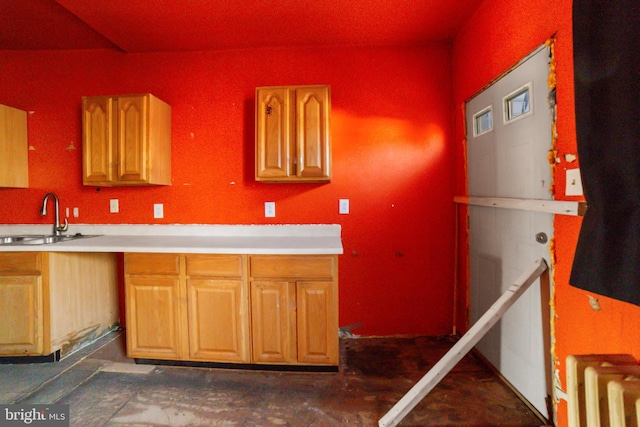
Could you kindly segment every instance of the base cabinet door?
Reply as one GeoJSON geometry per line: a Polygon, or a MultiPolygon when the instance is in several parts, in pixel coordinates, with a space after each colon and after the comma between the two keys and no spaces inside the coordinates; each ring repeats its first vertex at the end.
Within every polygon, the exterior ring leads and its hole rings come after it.
{"type": "Polygon", "coordinates": [[[129,357],[157,359],[178,359],[182,357],[181,343],[180,298],[179,280],[175,278],[149,277],[142,277],[130,276],[126,282],[127,318],[127,352],[129,357]]]}
{"type": "Polygon", "coordinates": [[[250,360],[247,331],[247,301],[243,280],[217,279],[188,279],[187,284],[188,294],[189,348],[190,358],[194,360],[213,360],[225,362],[243,362],[248,363],[250,360]]]}
{"type": "Polygon", "coordinates": [[[253,359],[254,363],[284,363],[338,365],[338,355],[337,316],[335,310],[335,287],[333,281],[284,281],[252,281],[251,288],[252,329],[253,359]]]}
{"type": "Polygon", "coordinates": [[[290,283],[286,281],[252,281],[251,286],[252,336],[253,352],[253,362],[260,363],[291,363],[297,360],[296,338],[295,293],[295,283],[290,283]]]}
{"type": "Polygon", "coordinates": [[[40,276],[0,276],[0,351],[4,354],[28,355],[33,354],[41,354],[43,350],[43,334],[44,330],[43,319],[43,306],[42,281],[40,276]]]}
{"type": "Polygon", "coordinates": [[[301,281],[296,284],[297,292],[297,334],[298,361],[302,363],[323,364],[337,364],[339,351],[336,334],[338,329],[337,320],[334,309],[335,305],[335,291],[333,282],[311,281],[301,281]]]}

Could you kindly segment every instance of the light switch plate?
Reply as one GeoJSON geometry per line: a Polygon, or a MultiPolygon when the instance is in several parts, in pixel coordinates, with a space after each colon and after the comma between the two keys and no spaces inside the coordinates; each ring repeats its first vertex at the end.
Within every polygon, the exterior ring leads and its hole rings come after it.
{"type": "Polygon", "coordinates": [[[159,219],[157,218],[162,218],[164,217],[163,210],[163,204],[154,204],[154,218],[159,219]]]}
{"type": "Polygon", "coordinates": [[[565,196],[583,196],[583,189],[581,179],[580,171],[579,167],[574,169],[566,169],[566,183],[565,196]]]}
{"type": "Polygon", "coordinates": [[[265,202],[264,206],[265,212],[265,217],[274,217],[276,216],[275,209],[275,202],[265,202]]]}
{"type": "Polygon", "coordinates": [[[118,213],[119,211],[119,203],[118,199],[110,199],[110,213],[118,213]]]}
{"type": "Polygon", "coordinates": [[[339,214],[349,214],[350,210],[349,203],[349,199],[339,199],[339,214]]]}

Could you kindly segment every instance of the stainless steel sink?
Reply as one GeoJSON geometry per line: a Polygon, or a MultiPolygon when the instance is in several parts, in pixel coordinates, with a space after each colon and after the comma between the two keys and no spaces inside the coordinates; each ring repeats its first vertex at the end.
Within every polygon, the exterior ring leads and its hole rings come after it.
{"type": "Polygon", "coordinates": [[[50,244],[69,241],[86,238],[97,237],[96,235],[88,235],[77,234],[73,235],[26,235],[4,236],[0,236],[0,245],[37,245],[50,244]]]}
{"type": "Polygon", "coordinates": [[[44,238],[44,236],[42,235],[17,235],[15,236],[4,236],[0,237],[0,244],[17,244],[26,240],[36,239],[40,238],[44,238]]]}

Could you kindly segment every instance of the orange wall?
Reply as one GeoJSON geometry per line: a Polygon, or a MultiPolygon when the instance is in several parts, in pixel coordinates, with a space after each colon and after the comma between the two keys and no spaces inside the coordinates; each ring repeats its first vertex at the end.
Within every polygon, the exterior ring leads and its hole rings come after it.
{"type": "Polygon", "coordinates": [[[452,201],[455,177],[451,116],[451,60],[449,44],[407,48],[335,48],[246,50],[173,54],[125,54],[109,51],[20,52],[0,50],[0,102],[32,112],[28,117],[29,145],[30,189],[0,189],[0,223],[50,223],[50,217],[42,219],[38,213],[44,193],[54,190],[61,198],[61,207],[79,207],[80,218],[70,218],[72,232],[74,223],[98,224],[157,223],[200,224],[341,223],[345,253],[340,259],[340,326],[363,322],[356,335],[445,334],[452,330],[452,289],[454,265],[454,213],[452,201]],[[145,188],[97,188],[81,186],[81,96],[136,93],[150,92],[172,105],[172,186],[145,188]],[[329,184],[266,184],[254,182],[254,89],[259,85],[330,84],[332,89],[333,181],[329,184]],[[265,220],[263,202],[276,201],[277,218],[265,220]],[[338,215],[339,198],[351,199],[351,215],[338,215]],[[153,220],[153,203],[164,203],[165,219],[153,220]],[[109,214],[110,198],[120,199],[120,214],[109,214]]]}
{"type": "MultiPolygon", "coordinates": [[[[544,0],[485,0],[455,40],[452,51],[456,153],[457,157],[456,193],[464,193],[465,189],[463,144],[464,132],[462,110],[465,101],[494,79],[555,34],[556,38],[555,50],[557,81],[557,146],[560,162],[554,170],[555,198],[561,200],[579,200],[564,195],[565,169],[577,167],[577,163],[566,163],[564,155],[577,153],[574,107],[571,0],[548,1],[544,0]]],[[[596,311],[589,307],[589,293],[569,286],[568,282],[581,219],[576,217],[555,216],[555,257],[554,270],[555,292],[555,353],[561,386],[566,390],[565,375],[565,358],[570,354],[623,352],[640,358],[640,307],[595,295],[603,309],[596,311]]],[[[558,406],[558,426],[567,426],[566,403],[561,401],[558,406]]],[[[463,258],[459,276],[468,281],[468,275],[464,268],[467,260],[463,258]]]]}

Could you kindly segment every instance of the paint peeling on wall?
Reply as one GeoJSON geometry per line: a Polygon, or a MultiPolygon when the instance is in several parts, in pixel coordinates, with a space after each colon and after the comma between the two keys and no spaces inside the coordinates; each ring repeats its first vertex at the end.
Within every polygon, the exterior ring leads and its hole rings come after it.
{"type": "MultiPolygon", "coordinates": [[[[549,190],[555,199],[555,172],[556,166],[559,162],[557,144],[558,135],[556,125],[557,121],[556,86],[555,37],[551,37],[544,44],[550,48],[549,73],[547,80],[549,91],[549,104],[552,111],[551,140],[551,147],[548,152],[548,160],[551,170],[551,176],[552,178],[549,190]]],[[[550,242],[548,247],[549,255],[549,260],[551,268],[550,275],[551,284],[549,305],[550,309],[550,350],[551,363],[556,373],[559,365],[556,355],[556,323],[557,313],[556,309],[555,272],[556,259],[555,242],[555,236],[550,242]]],[[[552,375],[552,394],[551,398],[552,412],[552,417],[556,418],[558,411],[558,393],[555,391],[562,386],[557,375],[552,375]]],[[[558,421],[554,418],[554,424],[558,421]]]]}
{"type": "MultiPolygon", "coordinates": [[[[558,369],[560,364],[556,356],[556,324],[557,314],[555,300],[556,302],[555,279],[555,267],[556,261],[555,238],[550,240],[548,249],[549,253],[551,269],[550,274],[550,280],[551,280],[549,305],[550,309],[550,345],[549,350],[552,364],[554,371],[552,389],[551,403],[553,406],[552,414],[556,415],[559,398],[557,391],[558,389],[562,390],[562,385],[558,373],[558,369]]],[[[558,420],[554,420],[554,426],[556,421],[558,420]]]]}
{"type": "Polygon", "coordinates": [[[556,125],[557,120],[556,97],[556,68],[554,46],[555,48],[555,38],[553,37],[545,41],[545,46],[548,46],[550,50],[549,71],[547,82],[549,90],[549,104],[553,113],[551,132],[551,147],[548,152],[548,161],[550,165],[552,178],[549,190],[551,194],[555,196],[555,167],[558,162],[557,137],[558,137],[556,125]]]}

